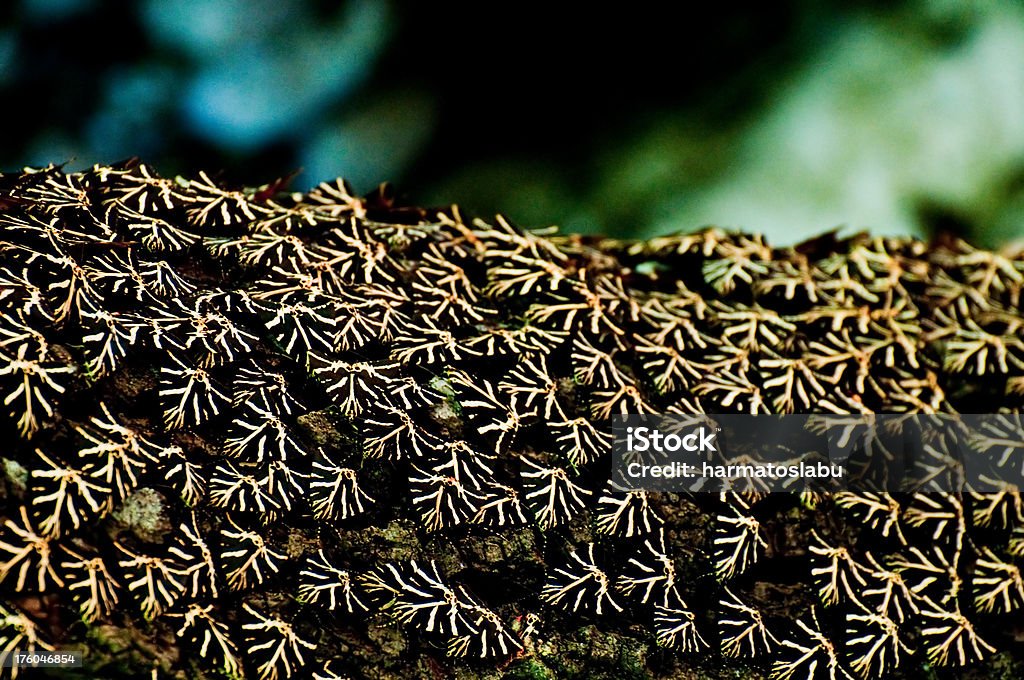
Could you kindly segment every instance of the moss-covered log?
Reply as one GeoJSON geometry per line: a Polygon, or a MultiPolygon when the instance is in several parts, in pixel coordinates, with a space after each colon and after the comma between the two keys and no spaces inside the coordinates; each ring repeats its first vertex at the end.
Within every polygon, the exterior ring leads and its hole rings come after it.
{"type": "MultiPolygon", "coordinates": [[[[609,416],[641,412],[1020,413],[1024,400],[1022,254],[981,251],[963,243],[828,235],[793,248],[774,249],[760,237],[708,229],[638,243],[565,235],[464,218],[457,210],[399,207],[384,190],[360,199],[342,181],[293,195],[278,186],[230,189],[209,177],[165,179],[143,164],[132,163],[69,174],[55,167],[0,177],[0,393],[3,397],[0,502],[0,648],[85,648],[87,677],[413,678],[684,677],[922,677],[1022,677],[1024,519],[1019,494],[694,496],[609,490],[609,416]]],[[[1006,454],[1010,465],[1021,466],[1024,444],[1006,454]]]]}

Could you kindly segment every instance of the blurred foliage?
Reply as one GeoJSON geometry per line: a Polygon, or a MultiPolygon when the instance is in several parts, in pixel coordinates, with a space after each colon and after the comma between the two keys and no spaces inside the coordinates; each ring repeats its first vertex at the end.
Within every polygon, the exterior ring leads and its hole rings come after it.
{"type": "Polygon", "coordinates": [[[4,169],[68,160],[70,168],[141,155],[166,174],[218,168],[233,181],[252,182],[302,169],[293,186],[302,189],[342,174],[364,192],[383,180],[395,181],[408,201],[443,204],[456,200],[475,213],[506,212],[527,226],[555,222],[573,230],[635,236],[716,224],[766,232],[774,242],[790,243],[835,226],[897,234],[955,233],[989,246],[1024,236],[1024,7],[1007,1],[912,0],[865,4],[840,0],[718,3],[685,20],[641,6],[589,11],[585,21],[540,3],[464,6],[360,0],[339,3],[304,0],[142,0],[132,3],[91,0],[13,0],[0,7],[0,96],[8,131],[0,155],[4,169]]]}

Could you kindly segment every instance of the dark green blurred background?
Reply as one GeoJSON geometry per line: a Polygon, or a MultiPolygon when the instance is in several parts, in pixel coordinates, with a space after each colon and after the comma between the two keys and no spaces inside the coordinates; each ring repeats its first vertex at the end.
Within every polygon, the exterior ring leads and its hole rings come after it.
{"type": "Polygon", "coordinates": [[[550,3],[521,2],[470,10],[419,2],[276,0],[8,0],[0,11],[0,99],[5,124],[0,163],[5,170],[65,161],[73,168],[140,155],[166,174],[211,169],[236,182],[261,182],[302,169],[292,186],[302,189],[341,174],[365,192],[384,179],[396,183],[403,200],[426,204],[459,203],[477,215],[501,211],[528,227],[556,223],[570,230],[637,236],[715,224],[766,232],[775,243],[792,243],[831,227],[923,236],[950,231],[985,245],[1002,245],[1024,236],[1024,9],[1018,3],[945,0],[865,3],[801,1],[714,3],[682,20],[639,3],[619,3],[614,10],[552,11],[550,3]]]}

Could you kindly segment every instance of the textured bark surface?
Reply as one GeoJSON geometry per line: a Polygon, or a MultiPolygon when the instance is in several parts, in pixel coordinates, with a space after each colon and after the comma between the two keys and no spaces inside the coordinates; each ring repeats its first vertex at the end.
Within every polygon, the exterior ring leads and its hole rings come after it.
{"type": "MultiPolygon", "coordinates": [[[[56,168],[0,178],[0,390],[4,397],[0,524],[0,647],[35,644],[87,649],[87,677],[156,677],[609,678],[844,677],[860,668],[867,677],[1022,677],[1024,523],[1019,494],[884,496],[620,494],[608,489],[607,421],[613,412],[1019,413],[1024,399],[1021,253],[994,253],[948,243],[828,235],[795,248],[774,249],[757,237],[713,230],[636,243],[534,233],[505,222],[465,221],[458,211],[398,207],[383,192],[359,199],[341,181],[299,196],[268,187],[232,190],[208,178],[169,180],[135,163],[68,175],[56,168]],[[758,655],[729,656],[728,600],[760,613],[769,637],[758,655]],[[867,611],[895,625],[894,656],[863,652],[845,617],[867,611]],[[862,593],[894,573],[907,585],[906,616],[862,593]],[[822,568],[837,554],[836,573],[857,573],[864,582],[830,597],[822,568]],[[741,558],[715,545],[739,527],[750,554],[741,558]],[[867,501],[881,502],[897,530],[864,518],[867,501]],[[982,604],[996,572],[1009,595],[992,608],[982,604]],[[918,549],[939,571],[911,567],[918,549]],[[655,582],[638,586],[637,566],[655,582]]],[[[1006,464],[1022,465],[1024,443],[1017,442],[1006,464]]]]}

